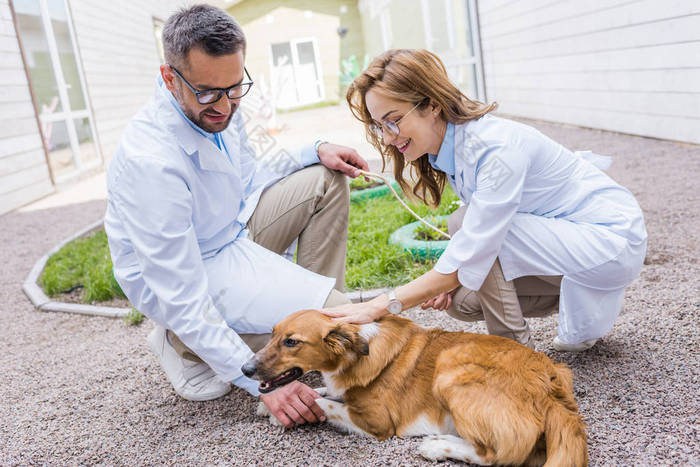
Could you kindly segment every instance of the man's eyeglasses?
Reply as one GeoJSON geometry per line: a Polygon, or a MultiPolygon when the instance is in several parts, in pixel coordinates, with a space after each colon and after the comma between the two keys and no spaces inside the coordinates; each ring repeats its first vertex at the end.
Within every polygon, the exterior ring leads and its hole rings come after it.
{"type": "Polygon", "coordinates": [[[212,104],[220,100],[223,94],[226,94],[229,100],[236,100],[241,98],[249,92],[254,83],[244,66],[244,71],[248,81],[237,84],[225,89],[218,88],[203,90],[198,90],[191,85],[182,75],[178,70],[171,65],[168,65],[185,84],[186,84],[196,97],[199,104],[205,105],[212,104]]]}
{"type": "Polygon", "coordinates": [[[380,124],[374,123],[369,125],[370,130],[376,134],[379,139],[382,139],[385,130],[392,138],[398,137],[400,133],[400,129],[398,125],[401,121],[420,105],[423,102],[419,102],[410,110],[399,119],[397,121],[383,120],[380,124]]]}

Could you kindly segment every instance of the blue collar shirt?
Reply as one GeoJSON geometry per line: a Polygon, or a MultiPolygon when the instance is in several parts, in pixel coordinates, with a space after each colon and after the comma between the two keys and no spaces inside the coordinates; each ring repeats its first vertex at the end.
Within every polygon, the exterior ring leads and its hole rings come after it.
{"type": "Polygon", "coordinates": [[[454,142],[455,128],[454,124],[448,122],[445,135],[439,151],[437,155],[428,154],[428,158],[431,165],[434,169],[444,172],[448,176],[454,187],[455,177],[455,159],[454,142]]]}

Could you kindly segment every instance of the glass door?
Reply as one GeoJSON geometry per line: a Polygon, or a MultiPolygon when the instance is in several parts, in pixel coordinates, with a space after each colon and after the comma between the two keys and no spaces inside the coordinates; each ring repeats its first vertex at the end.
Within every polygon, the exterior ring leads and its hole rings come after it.
{"type": "Polygon", "coordinates": [[[298,40],[294,42],[296,50],[296,66],[298,79],[297,84],[300,105],[318,102],[323,99],[323,86],[320,77],[321,75],[319,67],[318,54],[313,40],[298,40]]]}
{"type": "Polygon", "coordinates": [[[66,181],[84,171],[101,165],[102,157],[95,137],[96,133],[87,94],[71,19],[65,0],[13,0],[17,23],[17,31],[23,47],[25,63],[28,69],[48,155],[49,163],[56,182],[66,181]]]}
{"type": "Polygon", "coordinates": [[[318,50],[315,39],[311,39],[297,39],[291,41],[271,44],[271,80],[277,108],[288,108],[315,103],[324,99],[324,90],[318,50]]]}
{"type": "Polygon", "coordinates": [[[272,93],[275,98],[276,107],[281,108],[287,108],[295,106],[299,100],[297,93],[297,87],[292,55],[292,48],[290,42],[279,43],[271,44],[271,53],[272,57],[271,74],[272,93]]]}

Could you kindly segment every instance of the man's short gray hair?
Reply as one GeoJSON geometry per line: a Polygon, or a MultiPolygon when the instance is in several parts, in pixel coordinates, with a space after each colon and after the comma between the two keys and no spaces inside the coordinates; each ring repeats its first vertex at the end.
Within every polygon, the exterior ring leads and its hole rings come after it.
{"type": "Polygon", "coordinates": [[[245,53],[246,41],[242,30],[238,23],[226,12],[213,6],[200,4],[181,9],[168,18],[164,26],[162,36],[165,59],[168,64],[178,67],[186,67],[186,59],[188,52],[196,46],[209,55],[218,56],[237,53],[240,49],[245,53]]]}

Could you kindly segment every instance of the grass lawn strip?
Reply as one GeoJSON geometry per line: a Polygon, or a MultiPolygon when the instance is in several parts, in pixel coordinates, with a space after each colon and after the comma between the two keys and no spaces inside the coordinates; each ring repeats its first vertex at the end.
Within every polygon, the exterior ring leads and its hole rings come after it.
{"type": "Polygon", "coordinates": [[[106,234],[103,229],[89,236],[77,239],[69,243],[49,258],[41,275],[39,282],[48,296],[53,298],[65,294],[71,293],[82,287],[82,301],[86,303],[103,302],[115,298],[126,298],[119,286],[113,278],[112,265],[106,234]]]}
{"type": "MultiPolygon", "coordinates": [[[[351,203],[345,285],[347,290],[368,289],[393,286],[407,282],[432,268],[434,261],[418,261],[408,252],[397,246],[388,244],[389,237],[394,230],[416,220],[389,194],[362,202],[351,203]]],[[[49,258],[39,281],[46,294],[53,298],[79,294],[84,303],[104,302],[125,296],[113,277],[112,264],[105,232],[101,230],[91,235],[70,242],[49,258]]],[[[448,215],[458,207],[458,199],[449,186],[445,190],[441,206],[433,210],[421,204],[408,203],[422,217],[448,215]]],[[[129,320],[138,322],[139,317],[135,315],[129,320]]]]}

